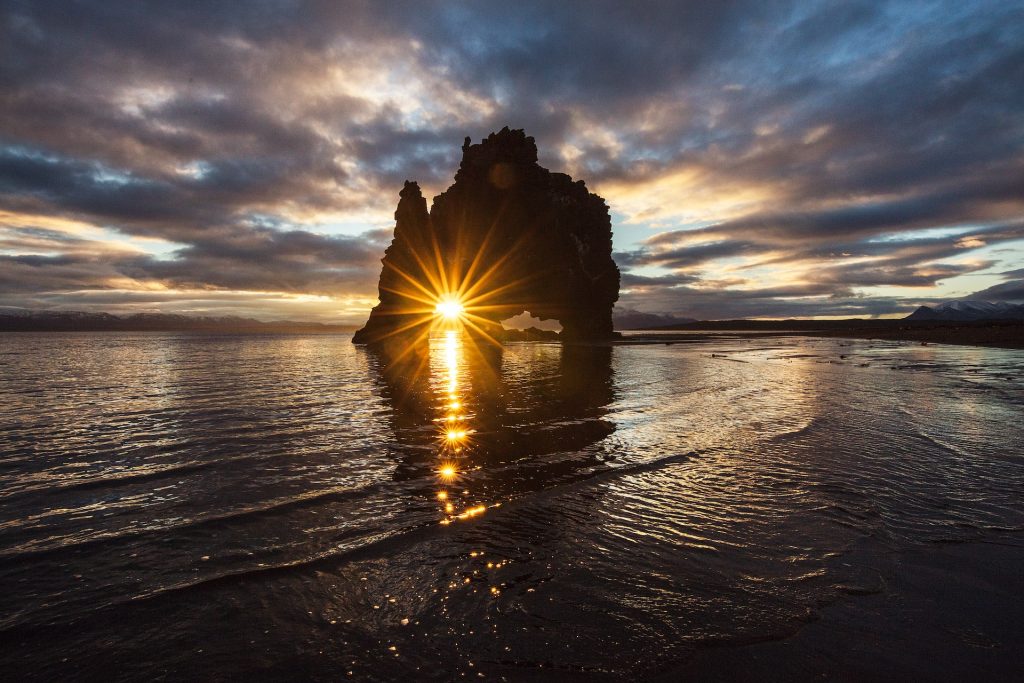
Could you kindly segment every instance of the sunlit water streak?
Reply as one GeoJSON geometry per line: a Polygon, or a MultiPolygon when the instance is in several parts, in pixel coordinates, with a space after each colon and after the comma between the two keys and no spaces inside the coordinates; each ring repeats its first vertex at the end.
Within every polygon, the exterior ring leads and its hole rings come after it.
{"type": "Polygon", "coordinates": [[[44,678],[68,674],[148,679],[163,672],[202,671],[205,678],[260,673],[331,678],[348,672],[370,678],[518,675],[522,672],[630,677],[669,664],[701,644],[758,640],[790,632],[823,603],[876,589],[877,573],[863,557],[937,542],[985,539],[1024,529],[1023,353],[1007,350],[794,338],[718,340],[700,344],[562,348],[555,344],[511,344],[502,352],[474,348],[455,333],[435,335],[421,372],[383,369],[383,359],[336,336],[10,334],[0,336],[0,617],[5,671],[44,678]]]}

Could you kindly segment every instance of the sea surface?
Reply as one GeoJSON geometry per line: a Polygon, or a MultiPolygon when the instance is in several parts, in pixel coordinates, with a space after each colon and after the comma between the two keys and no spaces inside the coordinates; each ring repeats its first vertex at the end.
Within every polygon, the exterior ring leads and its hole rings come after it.
{"type": "MultiPolygon", "coordinates": [[[[823,611],[886,593],[886,562],[948,544],[994,544],[1024,554],[1024,351],[799,337],[713,339],[697,343],[595,346],[524,343],[484,349],[455,333],[434,336],[429,349],[390,359],[351,344],[348,336],[74,333],[0,334],[0,669],[8,679],[204,680],[612,680],[664,675],[701,651],[772,641],[796,634],[823,611]]],[[[1003,659],[1016,645],[989,633],[1003,659]]],[[[1012,602],[1006,615],[1024,615],[1012,602]]]]}

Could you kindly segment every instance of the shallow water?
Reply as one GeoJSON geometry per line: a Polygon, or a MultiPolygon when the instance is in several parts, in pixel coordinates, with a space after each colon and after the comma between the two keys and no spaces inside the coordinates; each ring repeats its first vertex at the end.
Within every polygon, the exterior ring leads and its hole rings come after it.
{"type": "Polygon", "coordinates": [[[942,542],[1000,539],[1024,529],[1024,351],[809,338],[716,339],[696,344],[576,347],[534,343],[510,344],[501,352],[478,348],[457,336],[436,336],[428,353],[391,363],[339,336],[0,334],[0,640],[0,666],[14,676],[101,678],[363,678],[630,678],[664,671],[703,646],[762,641],[792,633],[825,605],[883,589],[872,557],[942,542]]]}

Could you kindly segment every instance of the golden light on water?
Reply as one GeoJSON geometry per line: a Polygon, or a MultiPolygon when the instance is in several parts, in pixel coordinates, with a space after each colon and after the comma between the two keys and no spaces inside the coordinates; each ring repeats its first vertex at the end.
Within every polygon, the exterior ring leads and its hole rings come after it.
{"type": "Polygon", "coordinates": [[[437,427],[438,446],[434,468],[440,484],[434,494],[443,518],[439,521],[443,525],[480,516],[490,507],[497,507],[500,503],[486,504],[473,497],[468,488],[452,489],[452,483],[459,479],[468,480],[467,475],[474,470],[472,461],[475,445],[472,434],[476,431],[471,426],[474,415],[472,401],[465,396],[465,389],[470,386],[468,374],[471,368],[466,358],[467,348],[468,336],[465,329],[446,329],[442,335],[433,335],[431,339],[431,369],[430,380],[435,392],[437,413],[433,420],[437,427]]]}
{"type": "Polygon", "coordinates": [[[487,508],[483,505],[477,505],[467,509],[462,513],[457,516],[458,519],[465,519],[479,515],[485,512],[487,508]]]}
{"type": "MultiPolygon", "coordinates": [[[[461,352],[461,334],[454,330],[447,330],[444,337],[441,374],[442,385],[445,398],[442,402],[442,415],[435,420],[440,423],[440,431],[441,447],[439,457],[444,458],[439,464],[438,475],[445,483],[454,480],[459,473],[457,465],[451,459],[462,451],[461,445],[466,435],[463,417],[452,404],[461,406],[458,393],[461,352]]],[[[448,299],[437,303],[436,314],[447,321],[458,321],[463,309],[458,300],[448,299]]],[[[449,522],[456,508],[447,491],[441,490],[436,495],[449,522]]]]}
{"type": "Polygon", "coordinates": [[[458,380],[458,368],[460,352],[458,334],[454,331],[447,331],[445,337],[445,368],[447,376],[447,390],[449,399],[457,398],[458,380]]]}
{"type": "Polygon", "coordinates": [[[455,442],[467,438],[467,432],[463,430],[448,430],[445,434],[446,440],[450,442],[455,442]]]}

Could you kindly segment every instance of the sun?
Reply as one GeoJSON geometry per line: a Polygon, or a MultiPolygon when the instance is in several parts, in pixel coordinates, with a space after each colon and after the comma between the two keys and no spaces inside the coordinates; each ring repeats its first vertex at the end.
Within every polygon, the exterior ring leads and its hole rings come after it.
{"type": "Polygon", "coordinates": [[[446,320],[453,321],[459,319],[465,311],[464,306],[457,299],[451,298],[446,298],[437,302],[435,309],[435,314],[446,320]]]}

